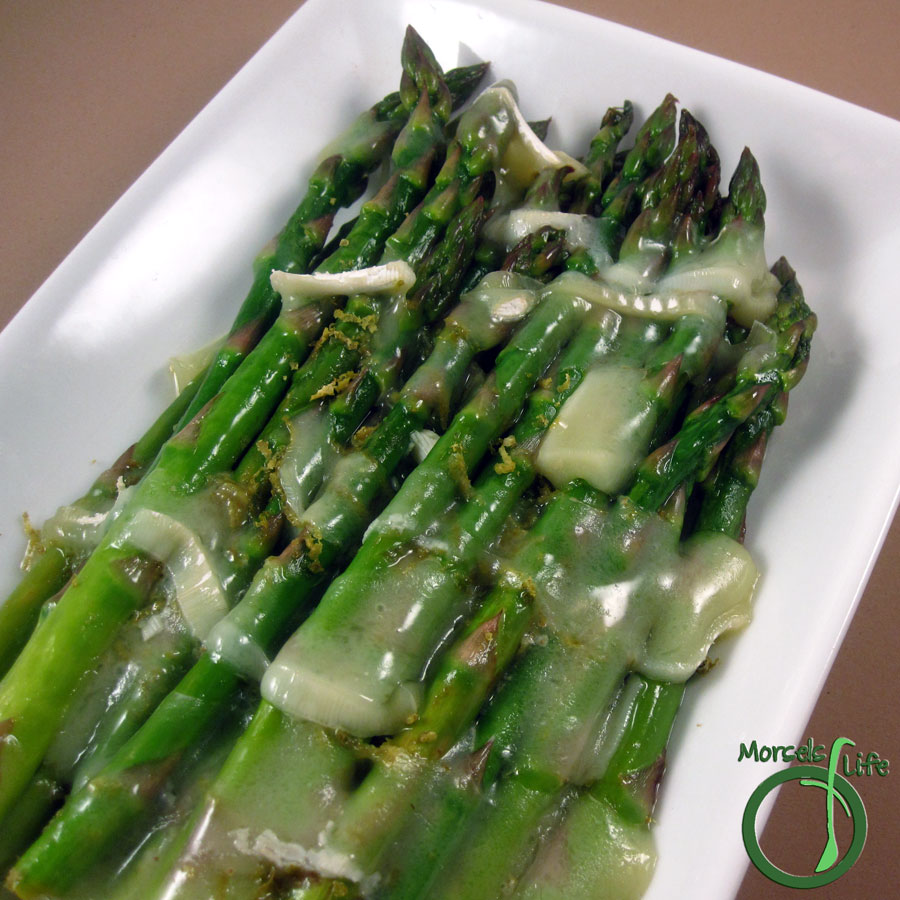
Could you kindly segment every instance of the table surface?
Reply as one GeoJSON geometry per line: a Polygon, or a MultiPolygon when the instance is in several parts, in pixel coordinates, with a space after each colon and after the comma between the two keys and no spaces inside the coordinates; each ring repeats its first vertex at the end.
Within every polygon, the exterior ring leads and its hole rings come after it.
{"type": "MultiPolygon", "coordinates": [[[[54,0],[0,0],[0,121],[5,122],[0,151],[0,192],[5,210],[0,225],[0,328],[4,325],[99,218],[238,69],[301,4],[298,0],[268,0],[252,4],[231,0],[157,0],[152,4],[125,4],[112,0],[89,0],[64,4],[54,0]]],[[[894,0],[745,0],[739,5],[710,0],[565,0],[563,4],[762,69],[900,119],[900,64],[895,42],[900,30],[900,5],[894,0]]],[[[891,529],[827,683],[804,734],[826,745],[843,734],[891,759],[900,747],[900,722],[893,693],[900,681],[900,657],[893,644],[900,618],[893,596],[900,574],[900,516],[891,529]]],[[[838,882],[815,891],[815,898],[877,898],[893,896],[900,881],[900,772],[860,786],[869,816],[868,845],[856,866],[838,882]]],[[[765,832],[764,847],[780,846],[785,859],[815,859],[823,837],[805,826],[804,813],[785,796],[779,799],[765,832]]],[[[750,869],[737,897],[743,900],[794,896],[750,869]]]]}

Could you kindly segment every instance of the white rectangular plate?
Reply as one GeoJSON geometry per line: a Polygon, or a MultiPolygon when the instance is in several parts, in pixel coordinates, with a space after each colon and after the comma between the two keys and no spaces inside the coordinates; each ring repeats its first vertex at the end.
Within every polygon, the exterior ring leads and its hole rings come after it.
{"type": "Polygon", "coordinates": [[[591,17],[531,1],[363,0],[339,3],[310,0],[193,122],[88,235],[0,336],[0,460],[0,578],[4,589],[14,584],[23,542],[18,518],[25,509],[39,522],[60,502],[75,497],[170,399],[161,361],[222,334],[247,287],[252,256],[289,215],[320,146],[365,107],[395,86],[403,27],[414,24],[446,67],[480,58],[493,60],[493,77],[515,80],[528,118],[554,117],[549,143],[580,155],[606,107],[630,98],[645,116],[670,90],[708,126],[728,177],[745,143],[758,157],[769,199],[767,244],[770,261],[784,253],[792,263],[820,320],[809,373],[793,398],[787,426],[776,432],[750,514],[747,543],[764,572],[753,626],[719,654],[727,659],[690,694],[678,722],[659,812],[659,869],[647,898],[729,897],[737,890],[747,861],[740,839],[740,812],[765,769],[735,763],[740,741],[792,742],[799,738],[853,611],[898,496],[900,425],[893,389],[900,380],[900,310],[894,282],[885,278],[900,257],[896,211],[900,206],[900,123],[768,75],[591,17]]]}

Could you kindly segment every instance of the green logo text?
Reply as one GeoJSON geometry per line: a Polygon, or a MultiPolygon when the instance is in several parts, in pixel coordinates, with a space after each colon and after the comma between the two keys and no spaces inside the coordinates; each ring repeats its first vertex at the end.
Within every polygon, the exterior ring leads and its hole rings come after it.
{"type": "MultiPolygon", "coordinates": [[[[855,762],[842,750],[856,745],[849,738],[840,737],[832,743],[827,767],[807,764],[790,767],[767,777],[751,795],[745,808],[742,823],[742,837],[750,859],[761,872],[776,883],[793,888],[813,888],[836,881],[853,866],[863,850],[867,831],[867,817],[861,797],[848,778],[872,775],[887,776],[890,762],[873,751],[867,754],[857,751],[855,762]],[[756,833],[756,819],[759,808],[771,791],[782,784],[797,780],[801,786],[818,788],[822,791],[825,805],[826,842],[813,874],[804,875],[791,874],[774,865],[762,851],[756,833]],[[834,824],[835,800],[852,823],[853,835],[849,846],[842,855],[836,841],[834,824]]],[[[822,762],[826,757],[824,745],[816,745],[810,738],[805,745],[758,745],[756,741],[740,745],[738,760],[801,762],[822,762]]]]}

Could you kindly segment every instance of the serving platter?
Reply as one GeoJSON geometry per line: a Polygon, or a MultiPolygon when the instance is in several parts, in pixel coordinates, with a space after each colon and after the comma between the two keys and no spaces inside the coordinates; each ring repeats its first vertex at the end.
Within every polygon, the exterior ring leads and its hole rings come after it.
{"type": "Polygon", "coordinates": [[[787,254],[821,320],[809,373],[793,398],[788,424],[775,435],[750,515],[747,543],[764,572],[752,627],[718,652],[723,661],[690,695],[677,727],[659,813],[660,865],[649,898],[733,895],[747,862],[739,836],[742,807],[766,769],[737,763],[738,745],[752,739],[788,744],[798,739],[850,617],[898,496],[900,461],[872,449],[897,445],[891,390],[900,364],[892,341],[900,315],[882,273],[891,270],[900,239],[890,218],[899,201],[900,124],[764,74],[605,22],[539,3],[381,2],[339,4],[310,0],[186,130],[85,239],[0,337],[2,501],[0,564],[4,587],[13,583],[23,544],[18,517],[25,509],[39,522],[60,502],[73,497],[136,435],[169,398],[162,360],[205,343],[225,329],[246,286],[252,256],[287,216],[320,146],[362,108],[395,86],[402,29],[411,21],[446,66],[491,58],[495,77],[515,80],[528,118],[554,117],[549,143],[580,154],[604,109],[628,96],[645,115],[669,90],[707,124],[728,172],[746,143],[759,159],[769,199],[767,243],[770,259],[787,254]]]}

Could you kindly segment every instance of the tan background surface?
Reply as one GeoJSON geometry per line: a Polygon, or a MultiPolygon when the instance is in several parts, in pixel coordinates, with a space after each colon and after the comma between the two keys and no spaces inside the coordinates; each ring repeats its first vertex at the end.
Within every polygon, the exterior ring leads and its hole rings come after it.
{"type": "MultiPolygon", "coordinates": [[[[115,0],[0,0],[0,210],[0,327],[4,325],[92,225],[264,41],[301,4],[296,0],[156,0],[152,3],[128,3],[115,0]]],[[[750,0],[735,5],[713,0],[565,0],[568,5],[790,78],[900,119],[900,67],[896,46],[900,31],[900,4],[895,0],[750,0]]],[[[815,898],[885,898],[897,896],[900,875],[900,722],[894,690],[900,685],[900,655],[896,646],[900,623],[895,594],[900,568],[900,525],[895,523],[805,735],[827,744],[843,734],[893,760],[899,768],[888,777],[858,784],[869,814],[869,840],[859,864],[839,882],[814,893],[815,898]]],[[[803,811],[783,796],[768,827],[764,847],[781,846],[780,860],[816,858],[824,838],[809,828],[803,811]]],[[[752,870],[744,881],[739,900],[787,897],[795,892],[774,885],[752,870]]]]}

